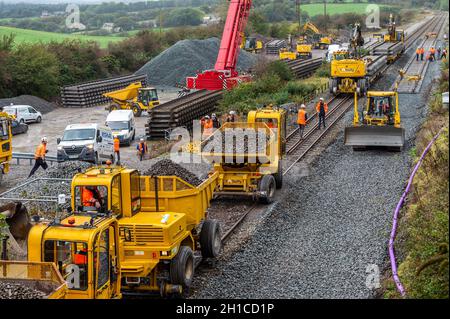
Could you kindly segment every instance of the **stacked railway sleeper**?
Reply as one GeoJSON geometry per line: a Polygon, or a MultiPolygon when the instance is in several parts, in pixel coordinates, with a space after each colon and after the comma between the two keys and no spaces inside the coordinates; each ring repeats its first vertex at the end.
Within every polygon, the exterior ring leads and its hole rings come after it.
{"type": "Polygon", "coordinates": [[[288,47],[287,46],[287,44],[285,40],[273,40],[267,43],[266,42],[265,48],[266,54],[277,55],[279,54],[280,49],[288,47]]]}
{"type": "Polygon", "coordinates": [[[98,81],[93,81],[70,86],[66,86],[61,89],[61,99],[63,107],[70,108],[87,108],[106,103],[110,100],[102,95],[104,93],[125,88],[130,84],[136,82],[141,82],[144,87],[147,83],[147,75],[127,75],[129,76],[116,77],[98,81]]]}
{"type": "Polygon", "coordinates": [[[222,98],[222,91],[211,91],[201,90],[165,103],[153,109],[149,113],[149,117],[146,126],[146,135],[147,139],[164,139],[169,131],[177,127],[185,127],[191,130],[193,121],[200,118],[205,115],[212,113],[215,109],[218,101],[222,98]]]}
{"type": "Polygon", "coordinates": [[[322,65],[323,59],[321,58],[314,58],[316,59],[306,60],[286,60],[284,61],[288,66],[289,67],[296,78],[304,78],[309,76],[313,73],[322,65]]]}

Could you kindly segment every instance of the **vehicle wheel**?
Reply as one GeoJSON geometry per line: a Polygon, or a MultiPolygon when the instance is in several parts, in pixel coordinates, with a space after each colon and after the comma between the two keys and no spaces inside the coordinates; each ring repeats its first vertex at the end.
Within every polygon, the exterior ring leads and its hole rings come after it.
{"type": "Polygon", "coordinates": [[[25,124],[25,123],[24,119],[22,119],[18,122],[21,124],[25,124]]]}
{"type": "Polygon", "coordinates": [[[279,161],[278,166],[278,171],[274,176],[276,184],[276,189],[281,189],[283,184],[283,176],[282,165],[281,161],[279,161]]]}
{"type": "Polygon", "coordinates": [[[259,191],[264,194],[259,198],[259,202],[265,204],[269,204],[273,202],[273,198],[275,193],[276,186],[276,182],[274,177],[272,176],[274,175],[264,175],[261,180],[259,186],[259,191]]]}
{"type": "Polygon", "coordinates": [[[137,104],[133,105],[132,109],[134,116],[139,117],[140,117],[142,113],[142,109],[138,106],[140,105],[135,105],[137,104]]]}
{"type": "Polygon", "coordinates": [[[186,246],[181,246],[176,256],[171,260],[170,267],[170,280],[172,284],[176,284],[181,285],[184,287],[188,287],[192,284],[194,273],[194,258],[193,253],[190,247],[186,246]]]}
{"type": "Polygon", "coordinates": [[[42,121],[42,120],[41,116],[38,116],[36,120],[37,123],[41,123],[42,121]]]}
{"type": "Polygon", "coordinates": [[[96,162],[94,162],[97,166],[99,163],[99,157],[97,152],[95,152],[94,161],[96,162]]]}
{"type": "Polygon", "coordinates": [[[200,236],[200,241],[202,256],[205,258],[216,258],[219,256],[222,249],[222,243],[220,226],[217,220],[214,219],[204,220],[201,231],[200,236]]]}

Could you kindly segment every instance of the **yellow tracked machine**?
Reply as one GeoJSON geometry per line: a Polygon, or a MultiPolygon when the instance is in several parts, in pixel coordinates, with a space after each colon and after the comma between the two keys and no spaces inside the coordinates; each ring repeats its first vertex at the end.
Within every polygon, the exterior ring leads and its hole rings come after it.
{"type": "Polygon", "coordinates": [[[102,95],[112,100],[111,104],[108,106],[107,110],[112,111],[112,110],[127,109],[132,110],[136,117],[140,117],[143,111],[148,111],[160,104],[160,103],[156,88],[150,87],[142,87],[141,82],[135,82],[126,87],[126,88],[110,92],[104,94],[102,95]]]}
{"type": "Polygon", "coordinates": [[[397,151],[401,151],[404,145],[405,139],[405,132],[401,125],[401,121],[399,109],[398,93],[396,91],[390,92],[385,92],[369,91],[367,94],[367,101],[361,113],[361,118],[358,109],[358,97],[356,93],[354,99],[354,113],[353,126],[345,128],[345,145],[352,146],[354,150],[362,150],[369,147],[382,147],[397,151]]]}

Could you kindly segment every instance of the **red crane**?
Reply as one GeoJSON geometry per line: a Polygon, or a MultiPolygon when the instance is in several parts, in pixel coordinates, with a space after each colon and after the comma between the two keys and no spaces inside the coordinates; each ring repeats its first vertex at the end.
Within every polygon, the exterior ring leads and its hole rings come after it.
{"type": "Polygon", "coordinates": [[[192,77],[186,78],[187,88],[192,89],[220,90],[225,89],[230,89],[242,82],[246,82],[250,81],[250,76],[246,75],[239,76],[236,67],[239,52],[243,34],[248,20],[250,8],[252,4],[252,0],[230,0],[230,3],[219,51],[214,70],[207,70],[192,77]]]}

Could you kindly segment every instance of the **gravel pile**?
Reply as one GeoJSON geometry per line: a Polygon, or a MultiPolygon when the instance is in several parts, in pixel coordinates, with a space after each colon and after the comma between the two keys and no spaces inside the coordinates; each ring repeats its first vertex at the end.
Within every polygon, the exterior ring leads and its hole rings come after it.
{"type": "Polygon", "coordinates": [[[15,105],[29,105],[33,107],[40,112],[44,114],[53,111],[57,106],[53,103],[47,101],[38,97],[29,95],[22,95],[17,97],[0,99],[0,107],[4,106],[8,106],[12,103],[15,105]]]}
{"type": "Polygon", "coordinates": [[[0,299],[42,299],[46,297],[46,294],[43,292],[38,290],[19,283],[10,282],[6,281],[0,281],[0,299]]]}
{"type": "Polygon", "coordinates": [[[187,182],[192,185],[199,186],[203,181],[194,174],[180,165],[174,162],[169,159],[163,159],[153,164],[146,172],[142,173],[147,176],[176,176],[187,182]]]}
{"type": "MultiPolygon", "coordinates": [[[[221,41],[217,38],[210,38],[205,40],[183,40],[178,42],[151,60],[135,73],[138,75],[143,74],[147,74],[149,82],[153,84],[173,86],[178,83],[184,85],[186,76],[194,76],[197,72],[209,69],[213,69],[215,64],[221,41]]],[[[246,71],[252,67],[256,62],[256,56],[241,49],[239,56],[237,65],[238,69],[246,71]]]]}
{"type": "MultiPolygon", "coordinates": [[[[387,265],[387,251],[393,211],[402,193],[411,169],[411,159],[409,153],[417,130],[426,115],[425,96],[414,94],[401,94],[400,99],[400,108],[402,116],[402,125],[406,130],[407,143],[403,152],[399,153],[377,150],[357,152],[343,145],[343,131],[339,131],[336,141],[323,152],[306,176],[292,173],[286,176],[282,196],[272,209],[270,215],[241,250],[220,265],[220,272],[199,278],[205,285],[194,294],[194,298],[370,298],[377,296],[376,281],[376,273],[382,274],[387,265]]],[[[437,75],[439,65],[435,64],[429,70],[422,92],[437,75]]],[[[351,110],[344,118],[345,125],[351,125],[352,114],[351,110]]],[[[388,89],[392,83],[385,81],[379,84],[379,89],[388,89]]]]}
{"type": "Polygon", "coordinates": [[[85,170],[92,166],[92,164],[87,162],[81,161],[70,161],[66,162],[63,162],[49,167],[46,171],[42,170],[38,170],[34,176],[40,177],[57,178],[67,178],[71,179],[77,173],[85,170]]]}

